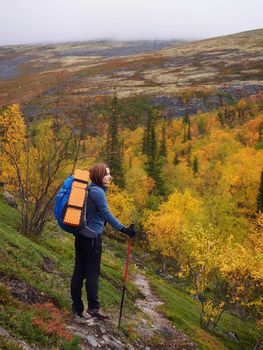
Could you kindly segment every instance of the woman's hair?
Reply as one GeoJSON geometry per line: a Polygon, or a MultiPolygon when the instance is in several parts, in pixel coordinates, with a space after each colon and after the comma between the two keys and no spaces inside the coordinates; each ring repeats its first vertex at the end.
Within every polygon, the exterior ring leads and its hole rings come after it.
{"type": "Polygon", "coordinates": [[[106,168],[108,168],[107,164],[99,163],[97,164],[96,164],[89,169],[89,174],[91,181],[100,186],[103,186],[103,179],[106,174],[106,168]]]}

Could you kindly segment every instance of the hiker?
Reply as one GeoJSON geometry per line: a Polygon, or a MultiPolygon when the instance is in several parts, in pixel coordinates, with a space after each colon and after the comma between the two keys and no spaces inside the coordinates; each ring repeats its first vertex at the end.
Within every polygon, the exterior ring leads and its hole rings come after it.
{"type": "Polygon", "coordinates": [[[81,293],[84,279],[86,279],[86,289],[88,305],[88,314],[99,319],[105,320],[110,317],[100,311],[100,304],[98,298],[98,287],[102,248],[102,235],[105,224],[108,223],[115,229],[127,235],[132,238],[136,234],[132,225],[127,227],[118,221],[109,211],[106,197],[107,185],[111,182],[112,178],[109,167],[104,164],[95,164],[89,171],[90,178],[91,182],[89,187],[86,210],[86,215],[87,219],[85,231],[81,230],[80,233],[75,235],[75,266],[71,281],[72,313],[80,317],[84,317],[84,305],[81,297],[81,293]]]}

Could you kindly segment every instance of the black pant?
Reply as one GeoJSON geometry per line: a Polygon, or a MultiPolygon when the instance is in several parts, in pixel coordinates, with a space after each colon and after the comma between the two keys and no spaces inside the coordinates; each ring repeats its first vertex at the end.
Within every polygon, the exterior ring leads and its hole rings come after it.
{"type": "Polygon", "coordinates": [[[98,286],[100,270],[101,254],[102,250],[101,235],[96,239],[87,238],[78,234],[75,239],[75,266],[73,274],[71,280],[71,295],[73,303],[72,304],[72,312],[82,313],[84,310],[84,305],[81,297],[81,293],[84,279],[86,279],[86,289],[88,305],[88,309],[99,309],[100,306],[98,298],[98,286]]]}

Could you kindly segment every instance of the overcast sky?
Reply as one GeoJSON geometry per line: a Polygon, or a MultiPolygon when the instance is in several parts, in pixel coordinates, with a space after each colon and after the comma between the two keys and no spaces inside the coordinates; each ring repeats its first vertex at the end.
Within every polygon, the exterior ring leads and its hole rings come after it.
{"type": "Polygon", "coordinates": [[[144,39],[194,39],[205,38],[244,31],[263,27],[263,0],[258,0],[0,0],[0,45],[24,44],[29,43],[39,43],[104,39],[119,39],[123,40],[144,39]]]}

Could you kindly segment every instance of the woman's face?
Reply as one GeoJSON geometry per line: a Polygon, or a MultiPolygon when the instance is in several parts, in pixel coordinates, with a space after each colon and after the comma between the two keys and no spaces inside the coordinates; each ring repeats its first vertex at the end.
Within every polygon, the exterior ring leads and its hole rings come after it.
{"type": "Polygon", "coordinates": [[[104,185],[108,185],[110,183],[112,179],[112,177],[110,173],[110,169],[107,167],[106,169],[106,173],[103,179],[103,183],[104,185]]]}

